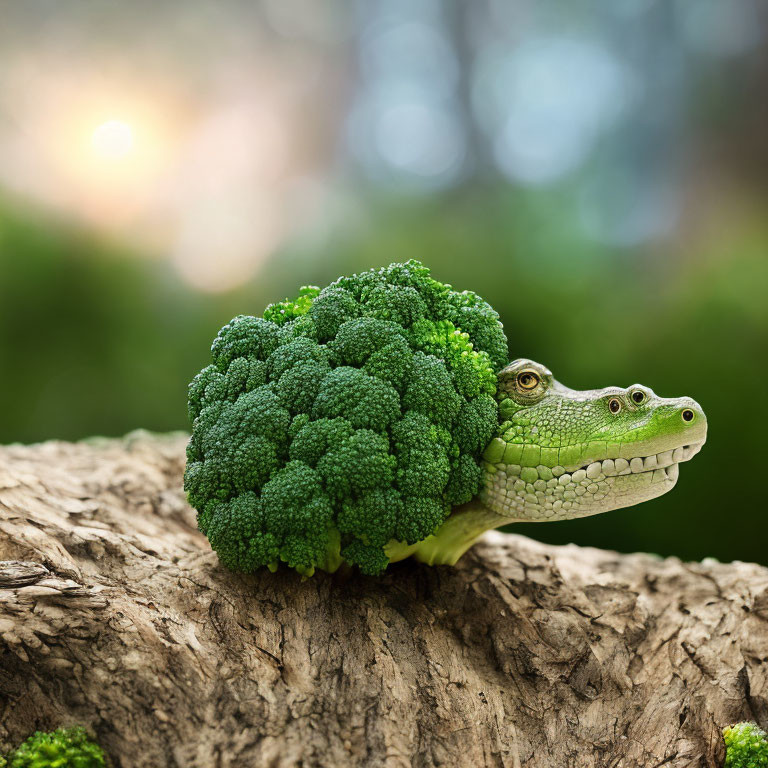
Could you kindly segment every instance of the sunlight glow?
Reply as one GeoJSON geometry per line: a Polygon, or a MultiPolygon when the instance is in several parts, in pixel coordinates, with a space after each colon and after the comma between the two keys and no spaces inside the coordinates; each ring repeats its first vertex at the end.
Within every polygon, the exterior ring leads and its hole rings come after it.
{"type": "Polygon", "coordinates": [[[91,139],[91,146],[94,152],[105,158],[114,159],[120,159],[129,154],[134,148],[133,128],[127,123],[117,120],[109,120],[98,126],[93,132],[91,139]]]}
{"type": "Polygon", "coordinates": [[[291,181],[308,161],[296,156],[293,132],[297,123],[292,107],[271,80],[263,87],[234,89],[202,107],[167,84],[139,84],[116,76],[106,82],[90,71],[50,73],[50,68],[35,65],[37,76],[35,95],[19,107],[16,119],[23,130],[10,134],[0,118],[0,187],[41,202],[114,237],[125,238],[140,252],[167,257],[182,280],[199,292],[222,293],[249,282],[292,230],[291,181]]]}

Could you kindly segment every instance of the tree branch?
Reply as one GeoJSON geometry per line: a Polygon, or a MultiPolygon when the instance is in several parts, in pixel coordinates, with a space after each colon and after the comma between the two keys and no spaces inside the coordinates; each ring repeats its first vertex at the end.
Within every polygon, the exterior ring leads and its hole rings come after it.
{"type": "Polygon", "coordinates": [[[714,766],[722,764],[721,727],[747,718],[768,726],[768,570],[753,564],[686,563],[582,548],[546,546],[516,535],[491,534],[453,567],[429,567],[409,560],[392,566],[381,579],[319,573],[305,581],[289,570],[241,577],[223,569],[199,532],[181,489],[185,438],[134,433],[123,439],[0,447],[0,582],[0,751],[16,745],[35,730],[82,723],[95,734],[117,767],[368,766],[596,766],[714,766]]]}

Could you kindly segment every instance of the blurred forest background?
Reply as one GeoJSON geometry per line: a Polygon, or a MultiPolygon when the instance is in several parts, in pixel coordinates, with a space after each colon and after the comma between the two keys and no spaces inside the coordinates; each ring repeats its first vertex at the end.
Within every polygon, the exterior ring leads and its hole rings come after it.
{"type": "Polygon", "coordinates": [[[574,522],[516,528],[542,540],[680,555],[768,562],[768,505],[759,467],[766,459],[768,339],[768,6],[756,0],[475,0],[284,0],[155,2],[0,0],[0,442],[122,434],[139,426],[152,430],[186,429],[186,383],[207,361],[209,344],[220,326],[238,313],[256,314],[305,283],[324,284],[340,274],[413,257],[428,263],[438,279],[478,291],[498,309],[509,333],[511,357],[528,356],[547,364],[561,381],[576,388],[645,383],[664,396],[690,394],[709,414],[709,442],[669,495],[634,508],[574,522]]]}

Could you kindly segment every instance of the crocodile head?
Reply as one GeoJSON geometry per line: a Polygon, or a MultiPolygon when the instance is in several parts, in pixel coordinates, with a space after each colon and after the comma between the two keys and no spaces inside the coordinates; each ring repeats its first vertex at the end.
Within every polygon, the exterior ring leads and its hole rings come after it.
{"type": "Polygon", "coordinates": [[[706,439],[707,421],[702,409],[692,398],[661,398],[644,385],[577,391],[560,384],[546,367],[527,359],[517,359],[499,373],[498,394],[500,421],[498,432],[484,452],[485,479],[480,498],[484,505],[503,517],[523,521],[548,521],[582,517],[639,503],[665,493],[676,484],[680,464],[694,457],[706,439]]]}

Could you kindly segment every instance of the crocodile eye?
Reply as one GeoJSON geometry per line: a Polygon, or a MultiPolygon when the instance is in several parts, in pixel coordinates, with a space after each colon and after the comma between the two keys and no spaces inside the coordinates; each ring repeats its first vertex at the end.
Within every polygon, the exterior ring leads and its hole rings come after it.
{"type": "Polygon", "coordinates": [[[522,371],[517,377],[517,383],[520,389],[526,391],[530,391],[536,388],[536,386],[540,383],[541,379],[535,372],[529,371],[522,371]]]}
{"type": "Polygon", "coordinates": [[[609,409],[613,414],[618,414],[622,407],[620,400],[616,398],[612,398],[608,403],[609,409]]]}
{"type": "Polygon", "coordinates": [[[631,396],[633,401],[637,404],[641,404],[645,399],[645,393],[640,390],[635,390],[631,396]]]}

